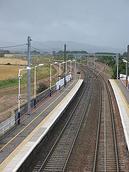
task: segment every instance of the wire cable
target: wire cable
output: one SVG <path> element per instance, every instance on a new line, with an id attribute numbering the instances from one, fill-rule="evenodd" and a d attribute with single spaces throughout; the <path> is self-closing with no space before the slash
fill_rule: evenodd
<path id="1" fill-rule="evenodd" d="M 32 46 L 30 47 L 33 48 L 35 50 L 39 51 L 43 51 L 43 50 L 36 48 Z"/>
<path id="2" fill-rule="evenodd" d="M 41 52 L 45 52 L 44 51 L 43 49 L 36 48 L 32 46 L 30 47 L 33 48 L 33 49 Z"/>
<path id="3" fill-rule="evenodd" d="M 20 44 L 16 45 L 13 45 L 0 47 L 0 49 L 11 48 L 19 47 L 27 45 L 28 44 Z"/>

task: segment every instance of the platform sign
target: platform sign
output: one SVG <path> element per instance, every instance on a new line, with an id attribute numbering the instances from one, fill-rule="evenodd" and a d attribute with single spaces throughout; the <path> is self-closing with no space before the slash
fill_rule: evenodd
<path id="1" fill-rule="evenodd" d="M 60 80 L 56 82 L 56 90 L 60 90 L 58 89 L 64 85 L 64 78 L 60 79 Z M 71 74 L 69 75 L 67 75 L 66 78 L 66 82 L 69 82 L 72 78 Z"/>
<path id="2" fill-rule="evenodd" d="M 120 78 L 121 82 L 125 85 L 123 86 L 126 86 L 126 75 L 124 74 L 120 74 Z M 129 75 L 128 77 L 128 84 L 129 82 Z M 128 87 L 129 90 L 129 83 L 127 87 Z"/>
<path id="3" fill-rule="evenodd" d="M 66 82 L 69 82 L 71 79 L 71 75 L 72 74 L 66 76 Z"/>
<path id="4" fill-rule="evenodd" d="M 56 82 L 56 90 L 60 90 L 58 89 L 64 85 L 64 78 L 60 79 L 60 80 Z"/>

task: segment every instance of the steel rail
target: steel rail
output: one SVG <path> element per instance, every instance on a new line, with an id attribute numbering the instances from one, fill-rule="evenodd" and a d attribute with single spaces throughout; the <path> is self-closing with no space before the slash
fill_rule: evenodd
<path id="1" fill-rule="evenodd" d="M 119 162 L 118 150 L 117 143 L 116 131 L 114 119 L 114 115 L 112 103 L 111 97 L 111 93 L 110 93 L 108 84 L 102 75 L 101 76 L 100 72 L 98 76 L 95 72 L 94 74 L 101 79 L 104 83 L 105 84 L 108 97 L 109 104 L 110 108 L 111 121 L 112 127 L 111 125 L 113 137 L 114 149 L 115 156 L 116 168 L 116 172 L 119 172 L 120 171 Z M 93 166 L 93 172 L 97 171 L 96 170 L 97 162 L 98 164 L 97 159 L 98 147 L 99 143 L 100 129 L 101 122 L 99 120 L 97 137 L 96 145 L 95 154 Z M 89 70 L 91 70 L 90 68 Z M 92 72 L 94 72 L 93 70 Z"/>
<path id="2" fill-rule="evenodd" d="M 47 160 L 50 156 L 54 150 L 54 149 L 58 143 L 64 133 L 74 114 L 78 107 L 78 106 L 82 99 L 83 94 L 85 94 L 85 92 L 88 92 L 88 80 L 86 85 L 87 89 L 84 89 L 83 92 L 82 92 L 78 102 L 77 103 L 72 112 L 67 122 L 62 130 L 60 134 L 56 140 L 54 144 L 51 149 L 46 158 L 40 166 L 39 165 L 35 168 L 34 169 L 33 171 L 38 171 L 36 172 L 42 171 L 43 168 L 47 162 Z M 77 137 L 81 126 L 82 120 L 83 122 L 83 117 L 84 115 L 81 117 L 80 124 L 76 133 L 75 132 L 75 136 L 72 142 L 72 145 L 70 145 L 71 147 L 69 150 L 69 152 L 67 152 L 68 155 L 62 168 L 62 172 L 63 170 L 64 172 L 65 168 L 66 165 L 72 150 Z M 90 97 L 91 99 L 91 96 Z"/>

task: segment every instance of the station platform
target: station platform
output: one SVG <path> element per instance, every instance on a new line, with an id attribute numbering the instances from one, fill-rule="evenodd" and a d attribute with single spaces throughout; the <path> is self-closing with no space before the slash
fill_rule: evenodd
<path id="1" fill-rule="evenodd" d="M 80 79 L 79 80 L 74 82 L 67 87 L 67 95 L 66 93 L 59 96 L 61 97 L 58 98 L 58 102 L 54 108 L 52 109 L 51 110 L 50 105 L 48 105 L 48 109 L 47 107 L 45 112 L 42 108 L 42 111 L 31 121 L 33 124 L 33 131 L 31 127 L 29 129 L 30 132 L 27 130 L 23 129 L 22 133 L 21 130 L 15 137 L 11 139 L 11 145 L 10 146 L 9 141 L 0 151 L 0 160 L 1 162 L 0 167 L 0 171 L 9 172 L 13 172 L 17 171 L 31 153 L 34 149 L 41 141 L 45 136 L 50 129 L 54 124 L 59 117 L 68 105 L 75 95 L 81 86 L 84 80 Z M 41 119 L 40 118 L 40 123 L 38 119 L 38 120 L 38 123 L 35 121 L 35 118 L 37 119 L 39 116 L 43 116 L 41 121 Z M 34 123 L 33 123 L 34 121 L 36 122 Z M 25 126 L 28 127 L 28 126 L 29 125 Z M 17 139 L 14 138 L 17 137 Z M 48 111 L 49 108 L 49 113 Z M 11 153 L 10 151 L 11 148 Z"/>
<path id="2" fill-rule="evenodd" d="M 111 85 L 114 92 L 115 97 L 118 105 L 120 115 L 123 128 L 125 136 L 125 138 L 128 150 L 129 150 L 129 92 L 128 90 L 123 84 L 120 80 L 116 80 L 110 79 L 109 81 Z"/>

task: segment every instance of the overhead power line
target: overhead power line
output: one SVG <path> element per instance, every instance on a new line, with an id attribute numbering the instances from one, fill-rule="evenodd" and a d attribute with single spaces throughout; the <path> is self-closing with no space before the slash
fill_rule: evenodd
<path id="1" fill-rule="evenodd" d="M 16 45 L 13 45 L 0 47 L 0 49 L 11 48 L 19 47 L 27 45 L 28 44 L 20 44 Z"/>
<path id="2" fill-rule="evenodd" d="M 31 47 L 35 50 L 40 51 L 44 51 L 43 50 L 36 48 L 32 46 Z"/>

